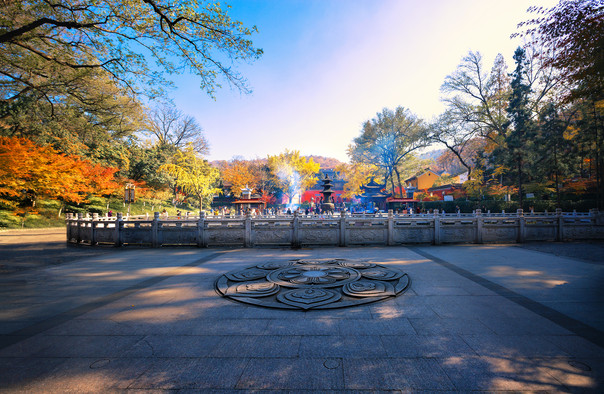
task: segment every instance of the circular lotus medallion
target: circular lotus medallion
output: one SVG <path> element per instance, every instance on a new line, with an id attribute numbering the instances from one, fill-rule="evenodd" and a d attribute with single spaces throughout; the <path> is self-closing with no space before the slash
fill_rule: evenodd
<path id="1" fill-rule="evenodd" d="M 305 260 L 273 261 L 226 273 L 218 278 L 215 283 L 216 289 L 222 296 L 238 301 L 259 306 L 287 309 L 296 309 L 303 310 L 337 308 L 358 305 L 394 297 L 401 294 L 411 284 L 408 275 L 397 269 L 363 261 L 353 261 L 341 259 L 331 259 L 329 260 Z"/>

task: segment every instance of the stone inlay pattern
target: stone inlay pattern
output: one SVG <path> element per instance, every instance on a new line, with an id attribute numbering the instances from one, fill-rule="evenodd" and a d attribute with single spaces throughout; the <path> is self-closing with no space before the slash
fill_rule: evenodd
<path id="1" fill-rule="evenodd" d="M 302 310 L 340 308 L 369 303 L 397 296 L 404 292 L 409 286 L 410 282 L 409 276 L 398 269 L 364 261 L 337 259 L 324 259 L 322 260 L 297 260 L 268 262 L 229 272 L 219 277 L 215 283 L 216 290 L 223 296 L 241 302 L 265 307 Z"/>

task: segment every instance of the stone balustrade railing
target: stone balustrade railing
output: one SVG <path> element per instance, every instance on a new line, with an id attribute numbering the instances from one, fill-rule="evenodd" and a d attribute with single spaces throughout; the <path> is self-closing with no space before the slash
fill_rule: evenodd
<path id="1" fill-rule="evenodd" d="M 178 245 L 192 245 L 201 247 L 224 246 L 243 247 L 266 246 L 290 246 L 295 248 L 305 246 L 335 246 L 463 243 L 509 243 L 531 241 L 564 241 L 604 239 L 604 215 L 595 209 L 585 213 L 544 212 L 540 213 L 524 213 L 521 209 L 514 213 L 483 213 L 479 210 L 471 214 L 441 213 L 406 215 L 396 215 L 391 211 L 386 214 L 368 215 L 364 214 L 309 215 L 265 216 L 238 215 L 196 216 L 167 217 L 155 212 L 154 217 L 140 216 L 124 218 L 121 214 L 111 218 L 97 216 L 67 215 L 67 241 L 76 243 L 126 245 L 146 245 L 154 247 Z"/>

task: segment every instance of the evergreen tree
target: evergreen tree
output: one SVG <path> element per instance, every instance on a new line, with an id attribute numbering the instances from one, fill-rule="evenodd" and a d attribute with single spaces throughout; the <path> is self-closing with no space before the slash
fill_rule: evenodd
<path id="1" fill-rule="evenodd" d="M 505 139 L 510 166 L 515 168 L 517 175 L 517 182 L 520 208 L 523 206 L 523 186 L 527 169 L 531 162 L 531 152 L 533 148 L 534 134 L 534 126 L 530 116 L 530 111 L 528 106 L 529 100 L 530 88 L 526 81 L 526 68 L 527 64 L 526 51 L 520 47 L 516 49 L 514 56 L 516 67 L 512 74 L 511 91 L 510 99 L 507 111 L 509 119 L 509 127 Z"/>

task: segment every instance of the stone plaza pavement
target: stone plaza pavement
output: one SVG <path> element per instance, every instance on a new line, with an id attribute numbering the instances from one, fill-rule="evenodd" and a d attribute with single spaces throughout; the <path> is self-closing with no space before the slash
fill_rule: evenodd
<path id="1" fill-rule="evenodd" d="M 113 249 L 58 264 L 0 275 L 0 392 L 70 392 L 161 391 L 196 392 L 271 391 L 359 392 L 368 391 L 490 391 L 604 392 L 604 244 L 528 244 L 525 248 L 517 245 L 470 245 L 297 249 L 199 249 L 195 248 Z M 397 298 L 344 309 L 299 311 L 261 308 L 221 298 L 214 289 L 214 281 L 225 272 L 257 264 L 299 258 L 338 258 L 367 260 L 389 267 L 396 267 L 410 275 L 411 287 Z"/>

